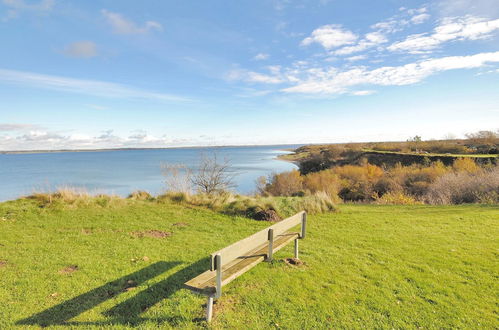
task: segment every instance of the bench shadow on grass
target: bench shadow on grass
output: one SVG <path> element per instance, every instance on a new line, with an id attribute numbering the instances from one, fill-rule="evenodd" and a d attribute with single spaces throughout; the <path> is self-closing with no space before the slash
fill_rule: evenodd
<path id="1" fill-rule="evenodd" d="M 170 262 L 160 261 L 135 272 L 105 284 L 88 292 L 71 299 L 17 322 L 18 325 L 38 325 L 43 327 L 54 325 L 71 325 L 76 326 L 124 324 L 129 325 L 136 325 L 145 321 L 152 321 L 156 323 L 175 322 L 175 317 L 168 317 L 164 319 L 151 319 L 139 317 L 142 313 L 162 300 L 167 298 L 180 289 L 184 282 L 197 275 L 207 268 L 208 259 L 204 258 L 184 268 L 165 279 L 151 286 L 134 296 L 104 312 L 108 319 L 99 322 L 81 322 L 69 320 L 94 307 L 126 291 L 127 287 L 132 280 L 134 285 L 138 285 L 163 273 L 182 263 L 177 261 Z"/>

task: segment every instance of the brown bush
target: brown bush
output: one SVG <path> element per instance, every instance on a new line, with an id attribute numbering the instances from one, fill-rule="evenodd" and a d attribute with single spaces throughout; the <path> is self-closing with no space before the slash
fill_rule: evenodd
<path id="1" fill-rule="evenodd" d="M 499 167 L 496 167 L 490 170 L 482 171 L 476 173 L 472 173 L 463 171 L 459 172 L 449 173 L 436 180 L 430 187 L 425 196 L 425 202 L 432 204 L 451 204 L 474 203 L 499 203 Z"/>
<path id="2" fill-rule="evenodd" d="M 324 192 L 331 196 L 336 196 L 340 189 L 340 177 L 331 170 L 325 170 L 320 172 L 310 173 L 303 177 L 303 182 L 304 188 L 312 193 L 320 192 Z"/>
<path id="3" fill-rule="evenodd" d="M 481 171 L 481 169 L 472 158 L 459 158 L 454 161 L 452 166 L 455 171 L 459 172 L 464 171 L 462 172 L 475 173 Z"/>
<path id="4" fill-rule="evenodd" d="M 389 171 L 388 175 L 400 185 L 402 186 L 405 193 L 411 195 L 420 197 L 426 194 L 431 183 L 449 171 L 450 169 L 441 162 L 437 161 L 426 167 L 419 165 L 403 166 L 399 164 Z"/>
<path id="5" fill-rule="evenodd" d="M 388 192 L 381 197 L 376 199 L 376 204 L 397 205 L 408 205 L 421 204 L 421 202 L 419 202 L 413 197 L 409 195 L 407 195 L 402 192 Z"/>
<path id="6" fill-rule="evenodd" d="M 338 195 L 344 200 L 356 201 L 373 199 L 374 191 L 374 184 L 384 175 L 384 171 L 380 167 L 370 164 L 366 164 L 362 166 L 348 165 L 340 167 L 334 168 L 334 172 L 341 178 L 341 188 Z"/>
<path id="7" fill-rule="evenodd" d="M 270 182 L 266 185 L 265 190 L 268 193 L 275 196 L 292 196 L 298 194 L 303 191 L 303 178 L 298 170 L 293 170 L 291 171 L 272 175 Z"/>

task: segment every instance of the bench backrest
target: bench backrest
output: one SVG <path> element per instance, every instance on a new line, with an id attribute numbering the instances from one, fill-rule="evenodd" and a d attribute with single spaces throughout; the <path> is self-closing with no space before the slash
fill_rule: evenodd
<path id="1" fill-rule="evenodd" d="M 250 236 L 211 254 L 211 271 L 215 270 L 215 255 L 221 255 L 221 266 L 222 266 L 244 255 L 248 252 L 269 241 L 269 230 L 273 228 L 273 235 L 275 237 L 291 229 L 302 222 L 301 237 L 303 237 L 305 232 L 304 224 L 306 217 L 306 213 L 302 211 L 290 217 L 278 222 L 273 225 L 262 230 Z"/>

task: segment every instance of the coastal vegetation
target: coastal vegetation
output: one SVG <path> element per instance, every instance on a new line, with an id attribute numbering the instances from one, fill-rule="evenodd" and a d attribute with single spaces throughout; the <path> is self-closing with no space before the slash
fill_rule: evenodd
<path id="1" fill-rule="evenodd" d="M 421 203 L 434 204 L 489 203 L 499 203 L 499 168 L 497 151 L 499 147 L 499 133 L 484 131 L 468 135 L 466 140 L 423 141 L 419 136 L 410 139 L 406 142 L 359 143 L 353 144 L 315 145 L 300 147 L 292 154 L 286 155 L 281 158 L 296 162 L 300 170 L 274 174 L 267 178 L 260 178 L 259 185 L 261 194 L 271 196 L 303 196 L 319 192 L 325 193 L 336 202 L 369 202 L 381 204 L 416 204 Z"/>
<path id="2" fill-rule="evenodd" d="M 283 259 L 293 254 L 291 245 L 275 254 L 273 262 L 260 265 L 226 287 L 222 298 L 216 303 L 212 328 L 321 328 L 325 326 L 336 328 L 495 328 L 497 319 L 495 314 L 496 284 L 494 266 L 498 244 L 497 205 L 432 206 L 420 205 L 393 206 L 387 205 L 343 204 L 338 212 L 309 215 L 307 238 L 300 243 L 302 266 L 288 265 Z M 2 282 L 0 289 L 0 328 L 59 327 L 111 328 L 151 327 L 174 328 L 206 328 L 203 305 L 205 298 L 182 289 L 182 283 L 208 268 L 210 253 L 266 227 L 268 223 L 213 211 L 203 207 L 174 202 L 168 199 L 154 201 L 146 193 L 137 193 L 129 198 L 78 195 L 67 191 L 43 200 L 41 196 L 0 203 L 0 275 Z"/>
<path id="3" fill-rule="evenodd" d="M 398 164 L 393 167 L 382 167 L 365 162 L 360 165 L 345 165 L 303 175 L 297 170 L 272 175 L 263 182 L 262 188 L 263 194 L 275 196 L 303 196 L 320 192 L 326 193 L 332 200 L 348 202 L 367 202 L 397 204 L 416 204 L 420 203 L 435 204 L 492 203 L 499 203 L 499 166 L 490 164 L 481 167 L 472 158 L 457 158 L 451 166 L 446 166 L 440 161 L 430 162 L 426 165 L 420 165 L 416 164 L 405 166 Z"/>
<path id="4" fill-rule="evenodd" d="M 418 164 L 422 165 L 432 162 L 440 161 L 446 165 L 450 165 L 458 158 L 470 158 L 481 164 L 497 164 L 498 160 L 499 140 L 499 132 L 482 131 L 475 133 L 467 134 L 467 139 L 432 140 L 424 142 L 418 135 L 403 142 L 375 142 L 317 145 L 307 145 L 294 150 L 294 153 L 280 156 L 281 159 L 296 162 L 302 174 L 315 172 L 337 166 L 350 165 L 358 165 L 367 160 L 370 164 L 391 167 L 398 164 L 407 165 Z"/>

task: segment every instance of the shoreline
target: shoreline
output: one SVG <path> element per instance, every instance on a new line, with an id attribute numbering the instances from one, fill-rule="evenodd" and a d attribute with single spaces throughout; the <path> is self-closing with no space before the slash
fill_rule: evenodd
<path id="1" fill-rule="evenodd" d="M 151 150 L 159 150 L 182 149 L 199 149 L 222 148 L 240 148 L 263 147 L 278 147 L 285 146 L 306 145 L 304 144 L 263 144 L 259 145 L 230 145 L 208 146 L 190 146 L 168 147 L 146 148 L 113 148 L 91 149 L 67 149 L 45 150 L 14 150 L 0 151 L 0 155 L 25 154 L 36 154 L 53 153 L 57 153 L 98 152 L 121 151 Z M 283 148 L 277 150 L 285 151 L 289 151 L 293 152 L 295 150 L 292 148 L 281 149 Z"/>

